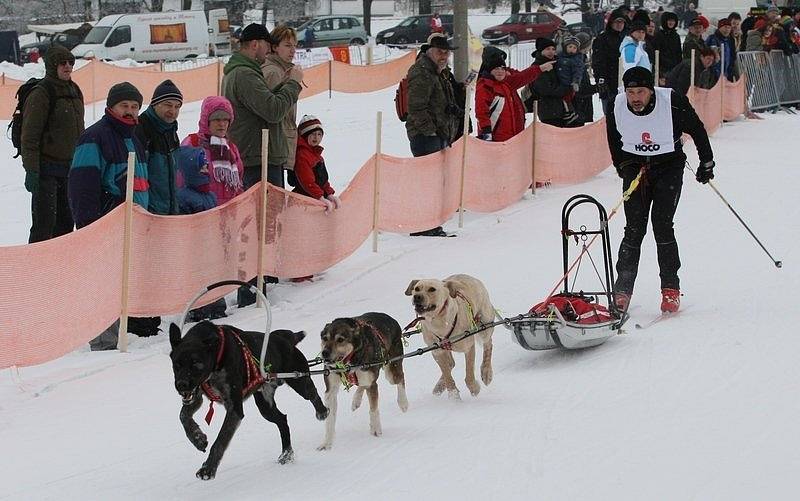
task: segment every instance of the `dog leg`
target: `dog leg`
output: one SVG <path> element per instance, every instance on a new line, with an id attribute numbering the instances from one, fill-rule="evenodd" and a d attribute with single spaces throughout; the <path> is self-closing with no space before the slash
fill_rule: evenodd
<path id="1" fill-rule="evenodd" d="M 483 347 L 483 356 L 481 366 L 481 378 L 485 386 L 487 386 L 491 383 L 493 378 L 492 357 L 493 346 L 492 344 L 491 331 L 482 341 Z"/>
<path id="2" fill-rule="evenodd" d="M 328 415 L 325 420 L 325 437 L 323 443 L 316 450 L 327 450 L 331 449 L 335 434 L 336 415 L 338 406 L 337 397 L 340 385 L 339 374 L 330 374 L 325 379 L 326 386 L 325 399 L 325 403 L 329 411 Z"/>
<path id="3" fill-rule="evenodd" d="M 219 434 L 211 447 L 209 455 L 207 459 L 196 473 L 197 478 L 204 480 L 209 480 L 215 477 L 219 464 L 230 442 L 242 419 L 242 417 L 230 407 L 226 405 L 226 415 Z"/>
<path id="4" fill-rule="evenodd" d="M 277 426 L 279 431 L 282 445 L 282 451 L 278 459 L 279 464 L 284 464 L 293 461 L 293 450 L 291 444 L 290 430 L 287 422 L 286 415 L 279 411 L 274 400 L 274 393 L 275 389 L 266 384 L 266 389 L 258 392 L 254 393 L 254 400 L 260 412 L 263 417 Z"/>
<path id="5" fill-rule="evenodd" d="M 444 390 L 448 390 L 448 396 L 452 398 L 459 398 L 458 390 L 452 377 L 452 370 L 454 365 L 454 361 L 451 353 L 447 351 L 438 350 L 433 352 L 433 356 L 440 368 L 442 375 L 440 379 L 434 387 L 433 392 L 434 395 L 440 395 Z"/>
<path id="6" fill-rule="evenodd" d="M 179 419 L 184 428 L 187 437 L 192 444 L 201 452 L 205 452 L 208 444 L 207 436 L 199 427 L 193 418 L 193 416 L 202 405 L 203 399 L 199 391 L 196 391 L 191 401 L 187 404 L 183 404 L 179 415 Z"/>
<path id="7" fill-rule="evenodd" d="M 370 407 L 369 411 L 370 425 L 370 432 L 372 435 L 377 437 L 382 435 L 382 430 L 378 405 L 378 390 L 377 379 L 366 389 Z"/>
<path id="8" fill-rule="evenodd" d="M 311 402 L 315 410 L 317 419 L 321 421 L 325 420 L 328 415 L 328 409 L 324 404 L 320 397 L 316 387 L 310 377 L 305 377 L 284 380 L 296 392 L 305 399 Z"/>
<path id="9" fill-rule="evenodd" d="M 465 382 L 472 396 L 474 397 L 478 395 L 480 391 L 480 386 L 475 377 L 475 345 L 473 344 L 465 354 L 465 363 L 466 367 L 465 372 Z"/>
<path id="10" fill-rule="evenodd" d="M 351 407 L 351 411 L 356 411 L 361 405 L 365 389 L 361 387 L 357 387 L 355 392 L 353 396 Z"/>
<path id="11" fill-rule="evenodd" d="M 390 363 L 386 368 L 384 372 L 389 383 L 397 386 L 397 403 L 402 412 L 406 412 L 408 409 L 408 403 L 406 391 L 404 375 L 401 361 Z"/>

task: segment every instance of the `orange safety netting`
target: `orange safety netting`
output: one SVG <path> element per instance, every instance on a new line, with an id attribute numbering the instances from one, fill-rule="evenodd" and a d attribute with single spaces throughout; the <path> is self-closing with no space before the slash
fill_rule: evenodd
<path id="1" fill-rule="evenodd" d="M 105 100 L 110 86 L 123 81 L 131 82 L 148 99 L 157 85 L 166 79 L 171 79 L 181 91 L 186 102 L 199 101 L 206 97 L 218 94 L 224 65 L 220 62 L 181 71 L 159 71 L 159 64 L 128 68 L 93 60 L 73 73 L 73 79 L 81 89 L 87 104 Z M 396 84 L 405 74 L 414 61 L 416 54 L 412 51 L 399 58 L 382 64 L 366 66 L 354 66 L 336 61 L 314 66 L 304 71 L 304 88 L 301 94 L 302 99 L 330 90 L 345 92 L 373 92 Z M 2 77 L 0 88 L 0 119 L 10 119 L 16 106 L 15 94 L 22 82 Z"/>
<path id="2" fill-rule="evenodd" d="M 94 224 L 73 233 L 41 243 L 0 248 L 0 367 L 33 365 L 58 358 L 91 339 L 114 321 L 120 313 L 123 242 L 123 212 L 121 207 Z M 378 230 L 405 233 L 441 225 L 459 208 L 464 139 L 442 152 L 418 158 L 401 158 L 385 155 L 368 159 L 342 194 L 343 208 L 327 215 L 319 202 L 269 185 L 264 273 L 285 278 L 320 273 L 348 257 L 365 241 L 374 227 L 376 165 L 379 179 Z M 198 214 L 183 216 L 155 216 L 137 208 L 133 213 L 129 313 L 135 317 L 179 313 L 200 289 L 217 281 L 236 278 L 245 280 L 257 274 L 259 185 L 223 206 Z M 464 208 L 478 212 L 492 212 L 517 202 L 531 182 L 532 135 L 535 131 L 535 180 L 577 184 L 595 175 L 611 164 L 603 120 L 576 129 L 561 129 L 538 123 L 505 143 L 490 143 L 468 137 L 464 181 Z M 713 92 L 697 93 L 698 111 L 705 120 L 713 120 Z M 743 104 L 742 85 L 724 94 Z M 200 304 L 208 303 L 231 289 L 209 293 Z"/>
<path id="3" fill-rule="evenodd" d="M 689 94 L 690 101 L 703 122 L 708 133 L 713 134 L 719 127 L 723 120 L 734 120 L 745 112 L 744 78 L 742 78 L 735 82 L 730 82 L 725 79 L 719 79 L 712 89 L 703 89 L 692 87 Z"/>

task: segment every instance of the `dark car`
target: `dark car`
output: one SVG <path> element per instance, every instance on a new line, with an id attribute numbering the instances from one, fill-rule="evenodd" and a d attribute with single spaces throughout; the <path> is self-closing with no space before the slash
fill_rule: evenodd
<path id="1" fill-rule="evenodd" d="M 513 14 L 501 24 L 485 29 L 482 34 L 482 38 L 489 43 L 505 43 L 512 45 L 522 41 L 531 41 L 541 37 L 552 38 L 559 28 L 566 25 L 565 21 L 550 12 L 534 12 Z"/>
<path id="2" fill-rule="evenodd" d="M 376 36 L 376 44 L 396 44 L 400 45 L 405 44 L 426 42 L 431 32 L 430 26 L 432 15 L 419 15 L 406 18 L 398 25 L 392 28 L 380 31 Z M 451 34 L 453 33 L 453 15 L 447 14 L 440 15 L 444 32 Z"/>
<path id="3" fill-rule="evenodd" d="M 49 48 L 54 44 L 60 45 L 71 50 L 82 42 L 89 30 L 81 29 L 74 29 L 41 38 L 39 41 L 21 46 L 20 49 L 22 63 L 30 62 L 30 57 L 34 49 L 38 49 L 39 57 L 43 57 Z M 91 30 L 91 24 L 87 27 Z"/>

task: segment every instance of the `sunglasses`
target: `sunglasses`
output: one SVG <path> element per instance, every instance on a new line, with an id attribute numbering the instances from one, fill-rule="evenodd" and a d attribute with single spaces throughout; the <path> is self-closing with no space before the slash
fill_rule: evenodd
<path id="1" fill-rule="evenodd" d="M 62 61 L 58 64 L 61 65 L 66 65 L 73 66 L 73 68 L 75 64 L 75 60 L 73 59 L 69 60 Z"/>

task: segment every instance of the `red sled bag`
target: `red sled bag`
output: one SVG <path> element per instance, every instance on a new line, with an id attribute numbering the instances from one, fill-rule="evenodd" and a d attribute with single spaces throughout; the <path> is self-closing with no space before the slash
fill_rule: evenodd
<path id="1" fill-rule="evenodd" d="M 551 297 L 547 304 L 552 304 L 561 314 L 565 320 L 581 324 L 592 324 L 609 322 L 614 319 L 606 307 L 598 304 L 592 303 L 581 297 L 561 294 Z M 541 315 L 549 311 L 544 301 L 532 307 L 529 313 Z"/>

